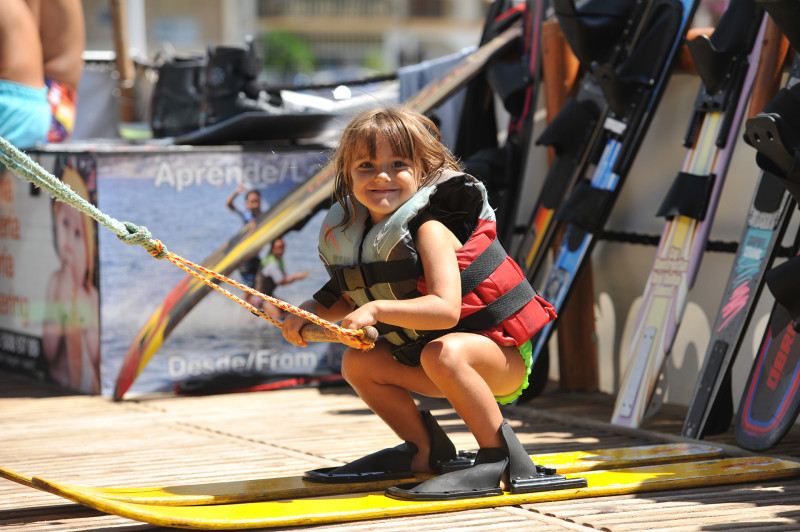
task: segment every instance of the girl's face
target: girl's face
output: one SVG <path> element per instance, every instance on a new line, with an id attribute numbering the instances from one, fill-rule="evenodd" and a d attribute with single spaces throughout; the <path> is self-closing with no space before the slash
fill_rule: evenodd
<path id="1" fill-rule="evenodd" d="M 58 253 L 62 266 L 69 269 L 76 284 L 80 284 L 84 282 L 88 266 L 84 223 L 81 213 L 77 210 L 67 205 L 59 205 L 55 212 L 56 219 L 57 245 Z"/>
<path id="2" fill-rule="evenodd" d="M 394 212 L 407 201 L 417 192 L 418 188 L 416 171 L 411 160 L 395 155 L 389 143 L 384 140 L 379 140 L 376 147 L 375 158 L 371 157 L 365 144 L 360 145 L 349 170 L 352 179 L 353 193 L 358 201 L 364 205 L 370 213 L 373 222 L 377 223 Z"/>

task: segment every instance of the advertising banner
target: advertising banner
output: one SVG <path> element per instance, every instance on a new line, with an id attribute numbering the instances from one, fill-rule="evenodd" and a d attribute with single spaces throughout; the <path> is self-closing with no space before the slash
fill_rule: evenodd
<path id="1" fill-rule="evenodd" d="M 55 202 L 45 193 L 5 170 L 0 177 L 0 339 L 0 366 L 48 379 L 67 387 L 89 393 L 98 393 L 100 389 L 99 300 L 97 271 L 98 259 L 96 222 L 67 205 Z M 94 202 L 96 177 L 95 160 L 90 157 L 60 156 L 51 159 L 50 170 L 87 201 Z"/>
<path id="2" fill-rule="evenodd" d="M 74 390 L 111 395 L 125 353 L 153 312 L 187 274 L 169 262 L 152 258 L 142 247 L 122 244 L 113 232 L 6 172 L 0 181 L 0 366 L 55 381 Z M 262 212 L 315 173 L 328 155 L 322 149 L 296 149 L 253 151 L 237 149 L 207 149 L 175 150 L 153 148 L 122 152 L 111 150 L 88 153 L 41 153 L 40 163 L 111 217 L 145 227 L 171 251 L 199 264 L 236 234 L 256 213 Z M 215 391 L 238 382 L 338 375 L 343 346 L 319 342 L 300 349 L 282 340 L 280 329 L 213 290 L 183 317 L 140 374 L 129 391 L 130 395 L 179 389 Z M 328 279 L 315 248 L 323 211 L 304 225 L 295 228 L 229 275 L 233 278 L 295 305 L 305 301 Z M 264 302 L 263 309 L 280 319 L 277 308 Z M 242 290 L 227 286 L 233 294 L 244 298 Z"/>

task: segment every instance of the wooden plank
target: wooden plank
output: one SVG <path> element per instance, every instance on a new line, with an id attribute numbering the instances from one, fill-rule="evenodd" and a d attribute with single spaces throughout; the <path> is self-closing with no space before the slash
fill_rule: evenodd
<path id="1" fill-rule="evenodd" d="M 346 388 L 327 391 L 299 390 L 191 398 L 160 394 L 114 403 L 105 398 L 67 394 L 49 385 L 0 371 L 0 459 L 3 465 L 76 483 L 104 486 L 130 484 L 216 481 L 223 477 L 244 479 L 256 476 L 295 474 L 304 464 L 333 465 L 376 449 L 382 443 L 396 445 L 395 436 Z M 768 530 L 797 529 L 800 501 L 799 479 L 713 488 L 685 489 L 641 495 L 616 496 L 444 514 L 312 527 L 308 532 L 379 532 L 397 530 L 589 530 L 595 521 L 598 529 L 618 530 L 612 516 L 620 514 L 619 528 L 637 529 L 646 526 L 662 529 L 702 530 L 703 526 L 726 530 L 732 522 L 743 529 Z M 621 431 L 607 423 L 613 397 L 599 393 L 562 393 L 555 387 L 525 407 L 504 407 L 504 413 L 529 452 L 559 452 L 679 440 L 685 410 L 667 406 L 654 419 L 665 432 L 642 429 Z M 65 505 L 62 498 L 0 479 L 0 529 L 23 532 L 89 530 L 142 530 L 142 525 L 125 519 L 96 514 L 75 505 Z M 422 407 L 430 408 L 460 448 L 475 448 L 474 439 L 445 401 L 418 398 Z M 793 432 L 775 449 L 779 454 L 800 457 L 798 432 Z M 659 507 L 691 509 L 684 518 L 679 511 L 657 511 Z M 635 516 L 640 509 L 647 513 L 647 519 L 637 523 Z M 714 517 L 713 508 L 726 509 L 721 518 Z M 726 434 L 710 441 L 728 441 Z M 710 513 L 701 511 L 706 504 Z"/>

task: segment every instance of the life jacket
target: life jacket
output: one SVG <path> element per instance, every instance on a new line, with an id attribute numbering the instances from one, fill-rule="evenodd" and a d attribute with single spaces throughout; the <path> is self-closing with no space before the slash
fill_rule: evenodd
<path id="1" fill-rule="evenodd" d="M 453 171 L 442 171 L 396 211 L 376 224 L 372 223 L 368 210 L 358 203 L 354 223 L 346 228 L 341 226 L 329 231 L 343 220 L 343 208 L 337 203 L 330 209 L 322 225 L 319 238 L 319 252 L 332 280 L 314 297 L 328 308 L 344 292 L 358 307 L 374 300 L 415 298 L 427 293 L 422 264 L 414 244 L 414 236 L 419 225 L 430 216 L 444 224 L 463 244 L 456 254 L 461 276 L 462 296 L 461 317 L 457 326 L 450 330 L 415 330 L 379 323 L 375 327 L 392 346 L 394 358 L 407 365 L 418 366 L 421 349 L 431 340 L 454 330 L 476 332 L 491 338 L 501 345 L 521 346 L 541 328 L 556 317 L 555 309 L 535 292 L 517 264 L 510 258 L 497 239 L 494 213 L 488 203 L 486 190 L 481 182 L 469 175 Z"/>

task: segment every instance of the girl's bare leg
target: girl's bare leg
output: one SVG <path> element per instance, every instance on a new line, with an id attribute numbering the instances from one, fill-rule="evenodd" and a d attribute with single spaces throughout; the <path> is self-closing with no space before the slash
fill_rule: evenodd
<path id="1" fill-rule="evenodd" d="M 499 431 L 503 418 L 495 397 L 507 395 L 519 388 L 526 370 L 524 362 L 517 348 L 499 346 L 493 341 L 480 335 L 467 333 L 452 333 L 432 342 L 423 350 L 421 361 L 426 374 L 448 400 L 475 437 L 479 447 L 503 447 Z"/>
<path id="2" fill-rule="evenodd" d="M 465 333 L 452 333 L 432 342 L 422 352 L 420 367 L 411 367 L 400 364 L 391 355 L 388 344 L 381 342 L 373 350 L 366 352 L 351 349 L 346 352 L 342 367 L 343 375 L 363 400 L 401 439 L 411 441 L 419 447 L 419 452 L 412 461 L 412 470 L 416 472 L 430 472 L 428 461 L 430 446 L 428 434 L 410 391 L 433 397 L 446 397 L 472 433 L 480 447 L 502 447 L 499 431 L 503 418 L 494 396 L 503 396 L 512 392 L 521 384 L 525 369 L 524 361 L 516 348 L 499 346 L 491 340 L 480 335 Z"/>
<path id="3" fill-rule="evenodd" d="M 370 409 L 374 412 L 403 440 L 410 441 L 417 445 L 419 451 L 412 460 L 412 472 L 429 472 L 430 438 L 416 404 L 409 390 L 425 395 L 442 397 L 442 395 L 425 374 L 421 367 L 410 367 L 399 363 L 392 356 L 388 346 L 385 342 L 379 342 L 374 349 L 366 352 L 353 349 L 346 350 L 342 365 L 342 373 L 344 377 Z"/>

